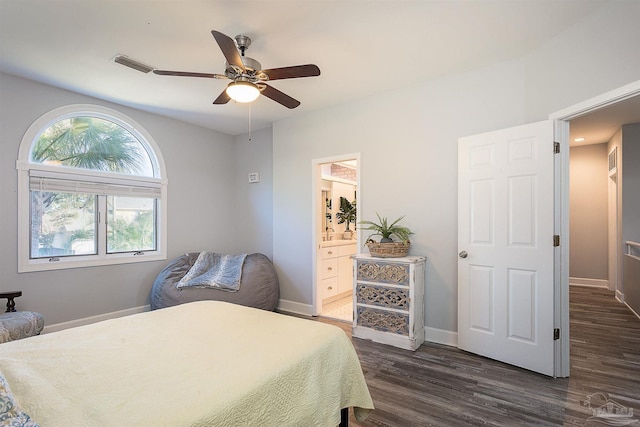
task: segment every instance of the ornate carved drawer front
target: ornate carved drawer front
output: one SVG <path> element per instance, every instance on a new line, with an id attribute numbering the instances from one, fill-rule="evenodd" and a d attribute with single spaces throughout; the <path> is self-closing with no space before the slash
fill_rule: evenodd
<path id="1" fill-rule="evenodd" d="M 400 285 L 404 285 L 408 286 L 410 282 L 410 266 L 407 264 L 392 263 L 381 261 L 358 261 L 357 280 Z"/>
<path id="2" fill-rule="evenodd" d="M 393 258 L 377 258 L 366 255 L 355 255 L 354 260 L 354 296 L 356 308 L 352 336 L 356 338 L 368 339 L 378 342 L 410 350 L 416 350 L 424 341 L 424 298 L 426 263 L 426 257 L 412 256 Z"/>
<path id="3" fill-rule="evenodd" d="M 359 325 L 363 327 L 370 328 L 380 331 L 393 333 L 401 335 L 408 335 L 409 331 L 409 314 L 400 313 L 381 310 L 368 307 L 358 307 L 357 313 Z"/>
<path id="4" fill-rule="evenodd" d="M 357 303 L 377 306 L 381 307 L 398 309 L 403 310 L 409 310 L 410 306 L 410 292 L 409 288 L 393 288 L 359 283 L 356 290 L 357 296 Z"/>

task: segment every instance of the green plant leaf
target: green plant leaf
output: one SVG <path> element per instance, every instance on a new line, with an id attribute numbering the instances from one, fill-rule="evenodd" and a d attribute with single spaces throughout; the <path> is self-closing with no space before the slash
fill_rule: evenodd
<path id="1" fill-rule="evenodd" d="M 382 217 L 376 212 L 378 219 L 378 223 L 366 220 L 358 223 L 365 228 L 361 228 L 368 231 L 375 231 L 365 240 L 369 240 L 373 236 L 381 236 L 382 239 L 389 238 L 394 235 L 402 241 L 406 242 L 409 241 L 409 236 L 414 233 L 407 227 L 401 226 L 397 224 L 405 217 L 402 216 L 395 220 L 389 225 L 387 217 Z"/>

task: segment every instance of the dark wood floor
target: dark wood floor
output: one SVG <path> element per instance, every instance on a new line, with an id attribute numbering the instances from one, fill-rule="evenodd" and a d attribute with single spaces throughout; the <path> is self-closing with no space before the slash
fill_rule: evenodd
<path id="1" fill-rule="evenodd" d="M 570 294 L 571 369 L 569 378 L 554 379 L 495 361 L 467 353 L 452 347 L 428 343 L 423 345 L 415 352 L 408 351 L 356 338 L 352 339 L 360 360 L 376 408 L 365 422 L 358 422 L 350 414 L 350 426 L 457 426 L 480 425 L 510 426 L 521 425 L 565 425 L 569 426 L 606 425 L 587 420 L 593 413 L 584 403 L 589 395 L 599 392 L 621 405 L 634 411 L 634 419 L 640 426 L 640 320 L 624 305 L 616 301 L 612 292 L 599 289 L 572 287 Z M 342 327 L 350 335 L 350 324 L 327 321 Z"/>

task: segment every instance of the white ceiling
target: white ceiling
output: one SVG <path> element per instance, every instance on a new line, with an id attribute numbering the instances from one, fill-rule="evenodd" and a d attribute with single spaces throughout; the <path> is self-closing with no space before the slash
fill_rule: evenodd
<path id="1" fill-rule="evenodd" d="M 212 105 L 213 101 L 226 86 L 226 80 L 158 76 L 138 72 L 110 61 L 115 55 L 122 54 L 159 69 L 213 73 L 223 73 L 224 58 L 210 33 L 213 28 L 232 37 L 238 34 L 248 35 L 253 41 L 246 55 L 260 61 L 264 69 L 311 63 L 318 65 L 322 73 L 319 77 L 273 81 L 272 86 L 301 101 L 301 107 L 290 110 L 262 96 L 250 108 L 252 130 L 263 128 L 276 120 L 360 98 L 419 81 L 488 65 L 524 55 L 592 12 L 607 0 L 298 0 L 277 1 L 127 0 L 0 0 L 0 71 L 185 121 L 233 135 L 248 132 L 249 106 L 240 104 Z"/>

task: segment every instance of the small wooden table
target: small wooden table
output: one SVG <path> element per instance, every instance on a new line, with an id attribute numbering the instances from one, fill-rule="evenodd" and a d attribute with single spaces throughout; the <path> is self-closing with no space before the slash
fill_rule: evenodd
<path id="1" fill-rule="evenodd" d="M 20 297 L 22 295 L 22 291 L 9 291 L 11 292 L 6 292 L 0 293 L 0 298 L 7 298 L 6 312 L 15 312 L 15 305 L 14 298 Z"/>

